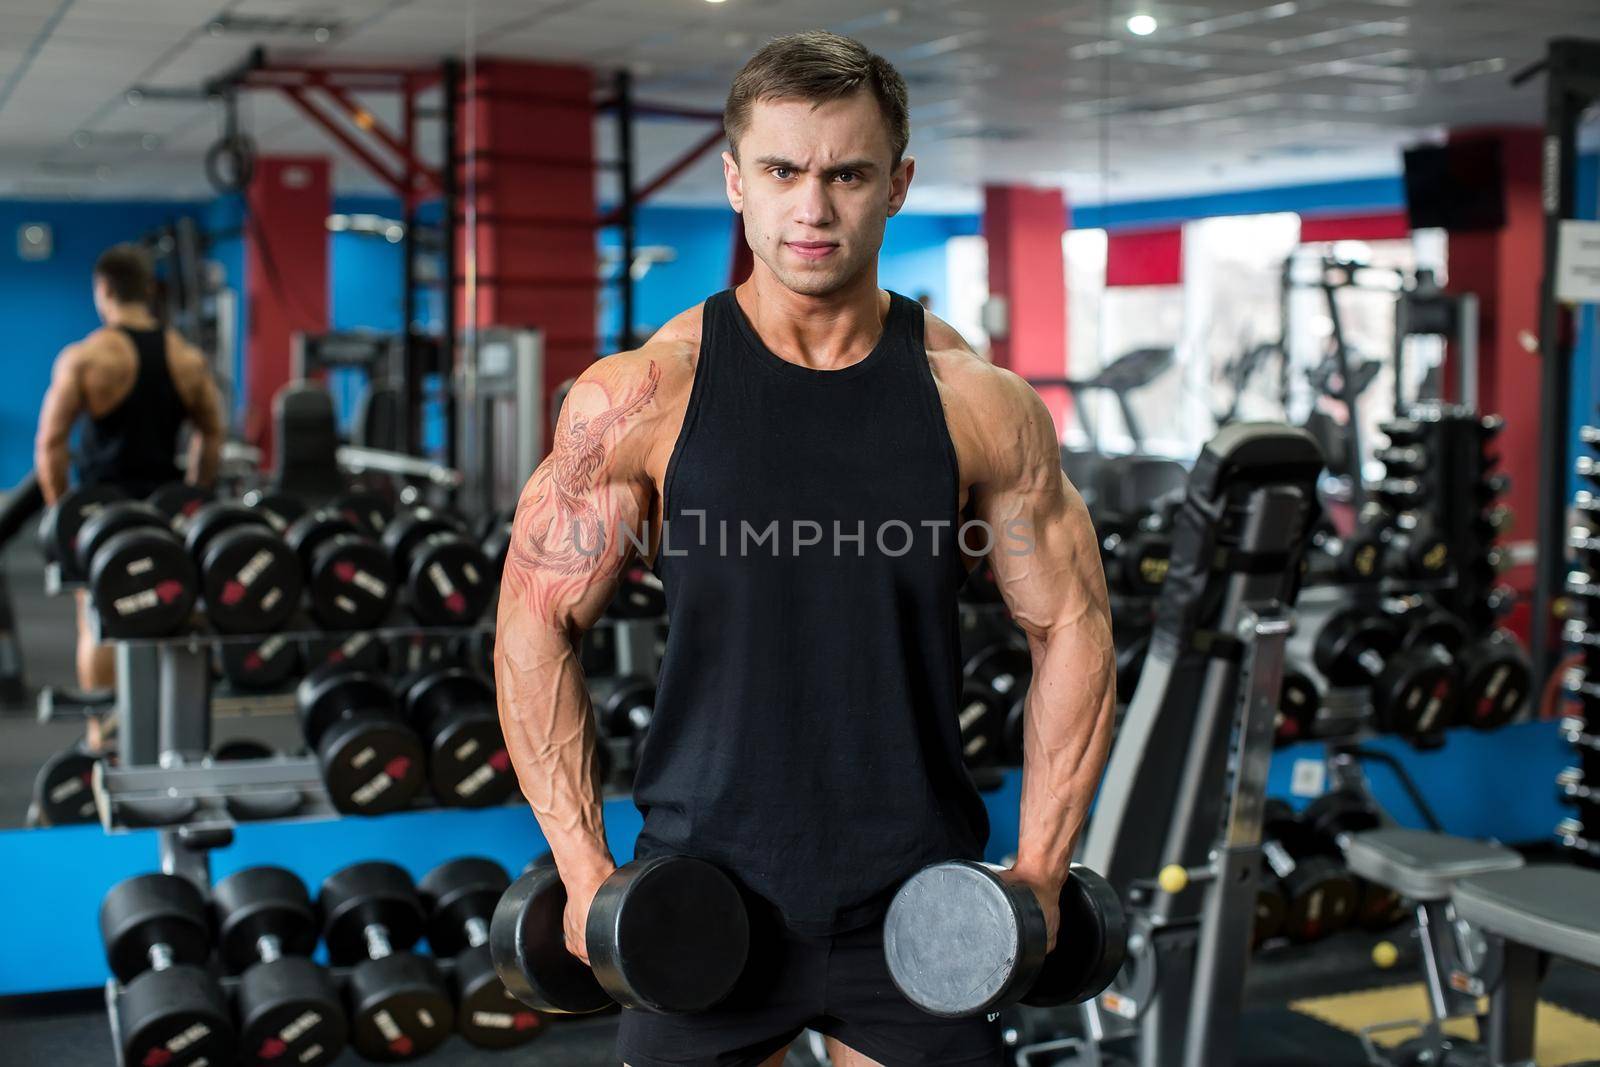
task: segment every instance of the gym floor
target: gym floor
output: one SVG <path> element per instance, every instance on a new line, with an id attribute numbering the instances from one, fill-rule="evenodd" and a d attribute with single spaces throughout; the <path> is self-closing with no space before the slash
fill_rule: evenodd
<path id="1" fill-rule="evenodd" d="M 1345 1067 L 1364 1063 L 1361 1045 L 1349 1027 L 1416 1015 L 1421 963 L 1403 927 L 1386 935 L 1350 932 L 1311 946 L 1275 945 L 1261 951 L 1251 969 L 1241 1033 L 1240 1067 Z M 35 772 L 42 759 L 82 736 L 82 719 L 71 717 L 48 723 L 36 722 L 35 697 L 41 684 L 72 684 L 75 633 L 71 601 L 43 594 L 43 562 L 31 538 L 16 538 L 2 558 L 10 583 L 26 674 L 27 701 L 0 711 L 0 827 L 23 826 Z M 32 1065 L 113 1062 L 110 1035 L 99 990 L 0 1003 L 0 1020 L 6 1036 L 6 1062 Z M 1541 1067 L 1571 1062 L 1600 1050 L 1600 975 L 1557 962 L 1543 988 L 1544 1011 L 1540 1024 Z M 534 1045 L 539 1062 L 552 1065 L 611 1064 L 615 1022 L 604 1017 L 559 1022 Z M 469 1067 L 507 1063 L 508 1055 L 477 1050 L 453 1041 L 428 1059 Z M 245 724 L 217 723 L 219 736 L 239 731 L 272 740 L 284 724 L 263 719 Z M 1394 967 L 1381 971 L 1370 962 L 1372 946 L 1387 936 L 1396 942 L 1401 953 Z M 814 1061 L 798 1050 L 790 1055 L 790 1067 L 802 1067 Z M 338 1064 L 362 1062 L 349 1053 Z M 1035 1015 L 1025 1020 L 1030 1027 L 1043 1021 Z M 1364 991 L 1381 991 L 1372 996 L 1350 996 Z"/>

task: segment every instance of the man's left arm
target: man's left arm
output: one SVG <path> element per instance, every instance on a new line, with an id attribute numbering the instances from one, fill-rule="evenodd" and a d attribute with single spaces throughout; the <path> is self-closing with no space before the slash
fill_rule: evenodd
<path id="1" fill-rule="evenodd" d="M 1031 387 L 1009 372 L 996 371 L 999 380 L 990 394 L 994 409 L 982 421 L 987 442 L 973 490 L 976 517 L 989 525 L 994 544 L 988 556 L 1003 598 L 1029 643 L 1034 673 L 1025 699 L 1023 772 L 1018 851 L 1011 877 L 1032 885 L 1045 908 L 1053 946 L 1058 922 L 1057 901 L 1108 755 L 1113 730 L 1115 662 L 1107 592 L 1097 540 L 1085 505 L 1062 471 L 1055 429 L 1048 410 Z"/>

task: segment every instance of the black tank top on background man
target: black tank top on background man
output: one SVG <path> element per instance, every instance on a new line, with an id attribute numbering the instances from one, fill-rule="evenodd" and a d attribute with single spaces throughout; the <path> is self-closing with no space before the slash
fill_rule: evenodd
<path id="1" fill-rule="evenodd" d="M 78 480 L 83 485 L 108 484 L 121 488 L 131 497 L 144 497 L 156 488 L 183 478 L 176 462 L 180 429 L 188 414 L 172 378 L 167 359 L 165 329 L 140 330 L 120 327 L 133 344 L 137 361 L 136 379 L 130 391 L 117 406 L 98 418 L 91 418 L 83 428 L 79 443 Z"/>
<path id="2" fill-rule="evenodd" d="M 926 355 L 921 306 L 894 293 L 878 345 L 863 360 L 841 370 L 815 370 L 784 361 L 766 348 L 729 290 L 706 300 L 697 368 L 683 424 L 663 481 L 666 530 L 655 561 L 668 602 L 669 633 L 654 710 L 633 790 L 644 820 L 635 855 L 688 854 L 711 861 L 779 910 L 788 926 L 802 934 L 833 934 L 878 920 L 899 883 L 930 861 L 980 857 L 989 832 L 986 812 L 963 763 L 957 717 L 960 666 L 956 593 L 966 574 L 957 544 L 959 485 L 957 462 Z"/>

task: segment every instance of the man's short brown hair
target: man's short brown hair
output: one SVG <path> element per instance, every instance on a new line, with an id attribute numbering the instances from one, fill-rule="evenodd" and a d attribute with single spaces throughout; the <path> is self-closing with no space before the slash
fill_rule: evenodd
<path id="1" fill-rule="evenodd" d="M 877 100 L 889 130 L 893 165 L 899 165 L 909 140 L 908 96 L 905 81 L 889 61 L 875 54 L 854 39 L 826 31 L 809 31 L 777 37 L 757 52 L 736 75 L 724 108 L 724 128 L 733 155 L 738 158 L 738 142 L 749 126 L 753 105 L 760 100 L 801 99 L 818 106 L 867 89 Z"/>
<path id="2" fill-rule="evenodd" d="M 102 253 L 95 263 L 94 276 L 104 280 L 113 298 L 121 304 L 149 303 L 153 288 L 153 271 L 148 257 L 138 246 L 126 243 L 113 246 Z"/>

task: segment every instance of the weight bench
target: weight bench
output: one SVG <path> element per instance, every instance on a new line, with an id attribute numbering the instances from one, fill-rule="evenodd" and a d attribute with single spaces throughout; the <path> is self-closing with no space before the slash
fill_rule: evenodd
<path id="1" fill-rule="evenodd" d="M 1495 844 L 1415 830 L 1387 828 L 1352 835 L 1344 851 L 1350 871 L 1415 901 L 1431 1018 L 1380 1023 L 1365 1027 L 1359 1035 L 1371 1063 L 1476 1063 L 1533 1067 L 1533 1024 L 1543 954 L 1559 955 L 1600 968 L 1600 916 L 1595 915 L 1594 902 L 1600 899 L 1600 874 L 1567 867 L 1527 867 L 1518 853 Z M 1478 1016 L 1479 998 L 1491 996 L 1487 1026 L 1479 1025 L 1489 1053 L 1487 1061 L 1453 1045 L 1441 1029 L 1446 1020 Z M 1420 1026 L 1424 1034 L 1392 1055 L 1379 1050 L 1371 1036 L 1381 1031 Z"/>

